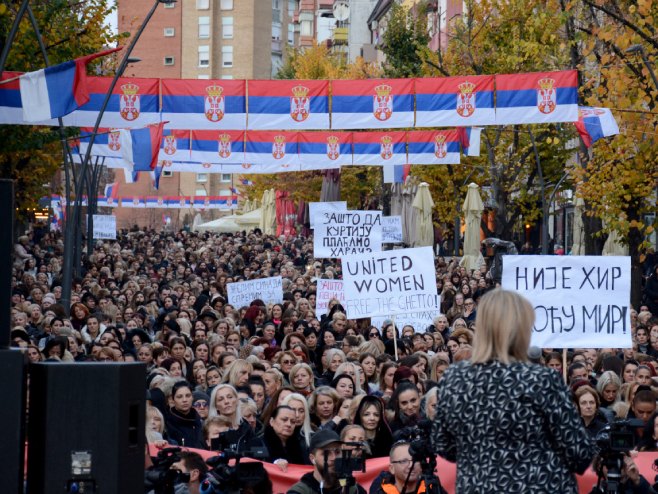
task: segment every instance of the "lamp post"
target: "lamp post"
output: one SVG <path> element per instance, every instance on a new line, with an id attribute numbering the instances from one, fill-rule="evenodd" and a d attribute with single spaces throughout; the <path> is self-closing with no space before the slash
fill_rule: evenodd
<path id="1" fill-rule="evenodd" d="M 72 207 L 71 223 L 67 223 L 65 234 L 62 284 L 62 293 L 61 302 L 67 314 L 70 309 L 71 293 L 73 273 L 74 249 L 76 244 L 80 245 L 79 240 L 81 232 L 80 223 L 81 219 L 80 212 L 80 202 L 85 182 L 84 177 L 87 175 L 91 160 L 91 151 L 103 116 L 118 80 L 123 74 L 130 60 L 130 56 L 136 44 L 155 11 L 160 3 L 167 4 L 175 3 L 177 0 L 155 0 L 153 5 L 128 47 L 106 93 L 93 129 L 90 135 L 88 147 L 81 165 L 80 174 L 81 179 L 77 181 Z"/>

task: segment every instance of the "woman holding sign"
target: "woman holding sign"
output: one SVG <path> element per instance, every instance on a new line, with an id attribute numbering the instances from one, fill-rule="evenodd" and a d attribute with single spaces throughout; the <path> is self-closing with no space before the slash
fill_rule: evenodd
<path id="1" fill-rule="evenodd" d="M 530 303 L 515 292 L 498 289 L 484 295 L 479 306 L 476 323 L 478 329 L 474 342 L 472 359 L 449 367 L 441 381 L 436 415 L 433 426 L 432 441 L 436 452 L 448 460 L 457 462 L 457 479 L 456 492 L 546 492 L 577 493 L 577 486 L 573 473 L 583 473 L 595 454 L 594 444 L 588 436 L 567 389 L 559 374 L 552 369 L 529 363 L 527 354 L 535 314 Z"/>

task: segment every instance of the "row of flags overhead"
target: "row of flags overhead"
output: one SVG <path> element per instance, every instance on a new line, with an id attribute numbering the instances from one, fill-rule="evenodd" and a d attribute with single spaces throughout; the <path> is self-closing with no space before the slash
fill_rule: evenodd
<path id="1" fill-rule="evenodd" d="M 132 130 L 105 130 L 96 137 L 92 155 L 108 158 L 104 164 L 110 167 L 123 167 L 132 171 L 151 171 L 163 167 L 172 171 L 206 171 L 224 164 L 223 170 L 237 167 L 237 173 L 244 173 L 253 167 L 262 166 L 296 170 L 310 170 L 333 169 L 348 165 L 372 165 L 376 166 L 414 164 L 424 165 L 439 164 L 460 164 L 460 152 L 473 156 L 479 155 L 481 128 L 469 128 L 423 131 L 325 132 L 241 131 L 197 131 L 163 130 L 157 155 L 153 144 L 158 135 L 160 124 L 146 129 Z M 75 152 L 84 155 L 87 149 L 89 137 L 80 137 Z M 81 129 L 83 136 L 91 129 Z"/>
<path id="2" fill-rule="evenodd" d="M 332 130 L 486 126 L 491 125 L 560 122 L 576 122 L 578 118 L 577 71 L 563 71 L 500 75 L 462 76 L 438 78 L 344 80 L 203 80 L 120 78 L 112 94 L 101 123 L 101 127 L 134 128 L 169 120 L 170 127 L 197 130 Z M 24 91 L 15 79 L 32 76 L 5 72 L 2 77 L 10 82 L 0 84 L 0 123 L 11 124 L 34 123 L 55 124 L 46 114 L 34 109 L 32 93 Z M 73 104 L 49 113 L 50 117 L 64 116 L 64 125 L 82 127 L 93 126 L 111 80 L 107 77 L 85 77 L 83 83 L 89 98 L 72 98 Z M 78 91 L 68 82 L 54 77 L 48 88 L 64 96 Z M 78 66 L 78 62 L 66 62 Z"/>
<path id="3" fill-rule="evenodd" d="M 115 197 L 108 195 L 98 198 L 97 206 L 103 207 L 144 208 L 181 209 L 193 208 L 198 210 L 217 209 L 236 209 L 238 205 L 238 200 L 237 196 L 195 196 L 191 197 L 187 196 L 131 196 Z"/>

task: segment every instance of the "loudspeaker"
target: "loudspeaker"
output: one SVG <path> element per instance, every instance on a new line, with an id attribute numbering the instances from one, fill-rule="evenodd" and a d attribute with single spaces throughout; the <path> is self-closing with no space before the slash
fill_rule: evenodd
<path id="1" fill-rule="evenodd" d="M 0 396 L 3 400 L 0 410 L 0 479 L 1 491 L 10 494 L 24 493 L 24 469 L 25 379 L 25 358 L 21 351 L 4 349 L 0 353 Z"/>
<path id="2" fill-rule="evenodd" d="M 28 424 L 28 494 L 59 494 L 76 491 L 83 487 L 85 492 L 100 494 L 142 494 L 144 489 L 145 429 L 145 388 L 146 366 L 140 363 L 78 363 L 70 364 L 54 362 L 30 365 L 29 417 Z"/>

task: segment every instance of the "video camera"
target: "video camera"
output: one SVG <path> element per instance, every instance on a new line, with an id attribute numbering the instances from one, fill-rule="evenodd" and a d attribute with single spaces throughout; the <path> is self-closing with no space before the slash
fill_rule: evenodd
<path id="1" fill-rule="evenodd" d="M 341 456 L 336 458 L 334 464 L 334 469 L 336 477 L 343 490 L 347 489 L 356 484 L 356 480 L 353 476 L 353 472 L 361 472 L 365 473 L 366 469 L 364 444 L 360 442 L 342 442 L 343 446 L 349 446 L 352 448 L 343 448 L 341 451 Z"/>
<path id="2" fill-rule="evenodd" d="M 614 421 L 602 429 L 597 435 L 595 439 L 599 452 L 600 461 L 598 465 L 597 472 L 599 479 L 597 486 L 598 489 L 603 483 L 602 481 L 604 477 L 603 468 L 607 468 L 606 483 L 606 493 L 613 493 L 620 492 L 621 487 L 622 470 L 624 462 L 624 458 L 635 446 L 635 435 L 634 430 L 644 426 L 643 421 L 638 419 L 624 419 Z"/>
<path id="3" fill-rule="evenodd" d="M 153 465 L 145 471 L 145 492 L 153 491 L 156 494 L 173 494 L 175 484 L 188 483 L 190 480 L 190 475 L 171 468 L 173 464 L 181 460 L 180 453 L 182 448 L 174 447 L 162 449 L 153 460 Z"/>
<path id="4" fill-rule="evenodd" d="M 415 462 L 421 462 L 431 458 L 435 461 L 435 454 L 432 449 L 429 439 L 431 430 L 432 423 L 429 419 L 425 419 L 418 422 L 416 425 L 403 428 L 396 432 L 394 436 L 394 441 L 406 441 L 410 443 L 409 452 Z"/>

